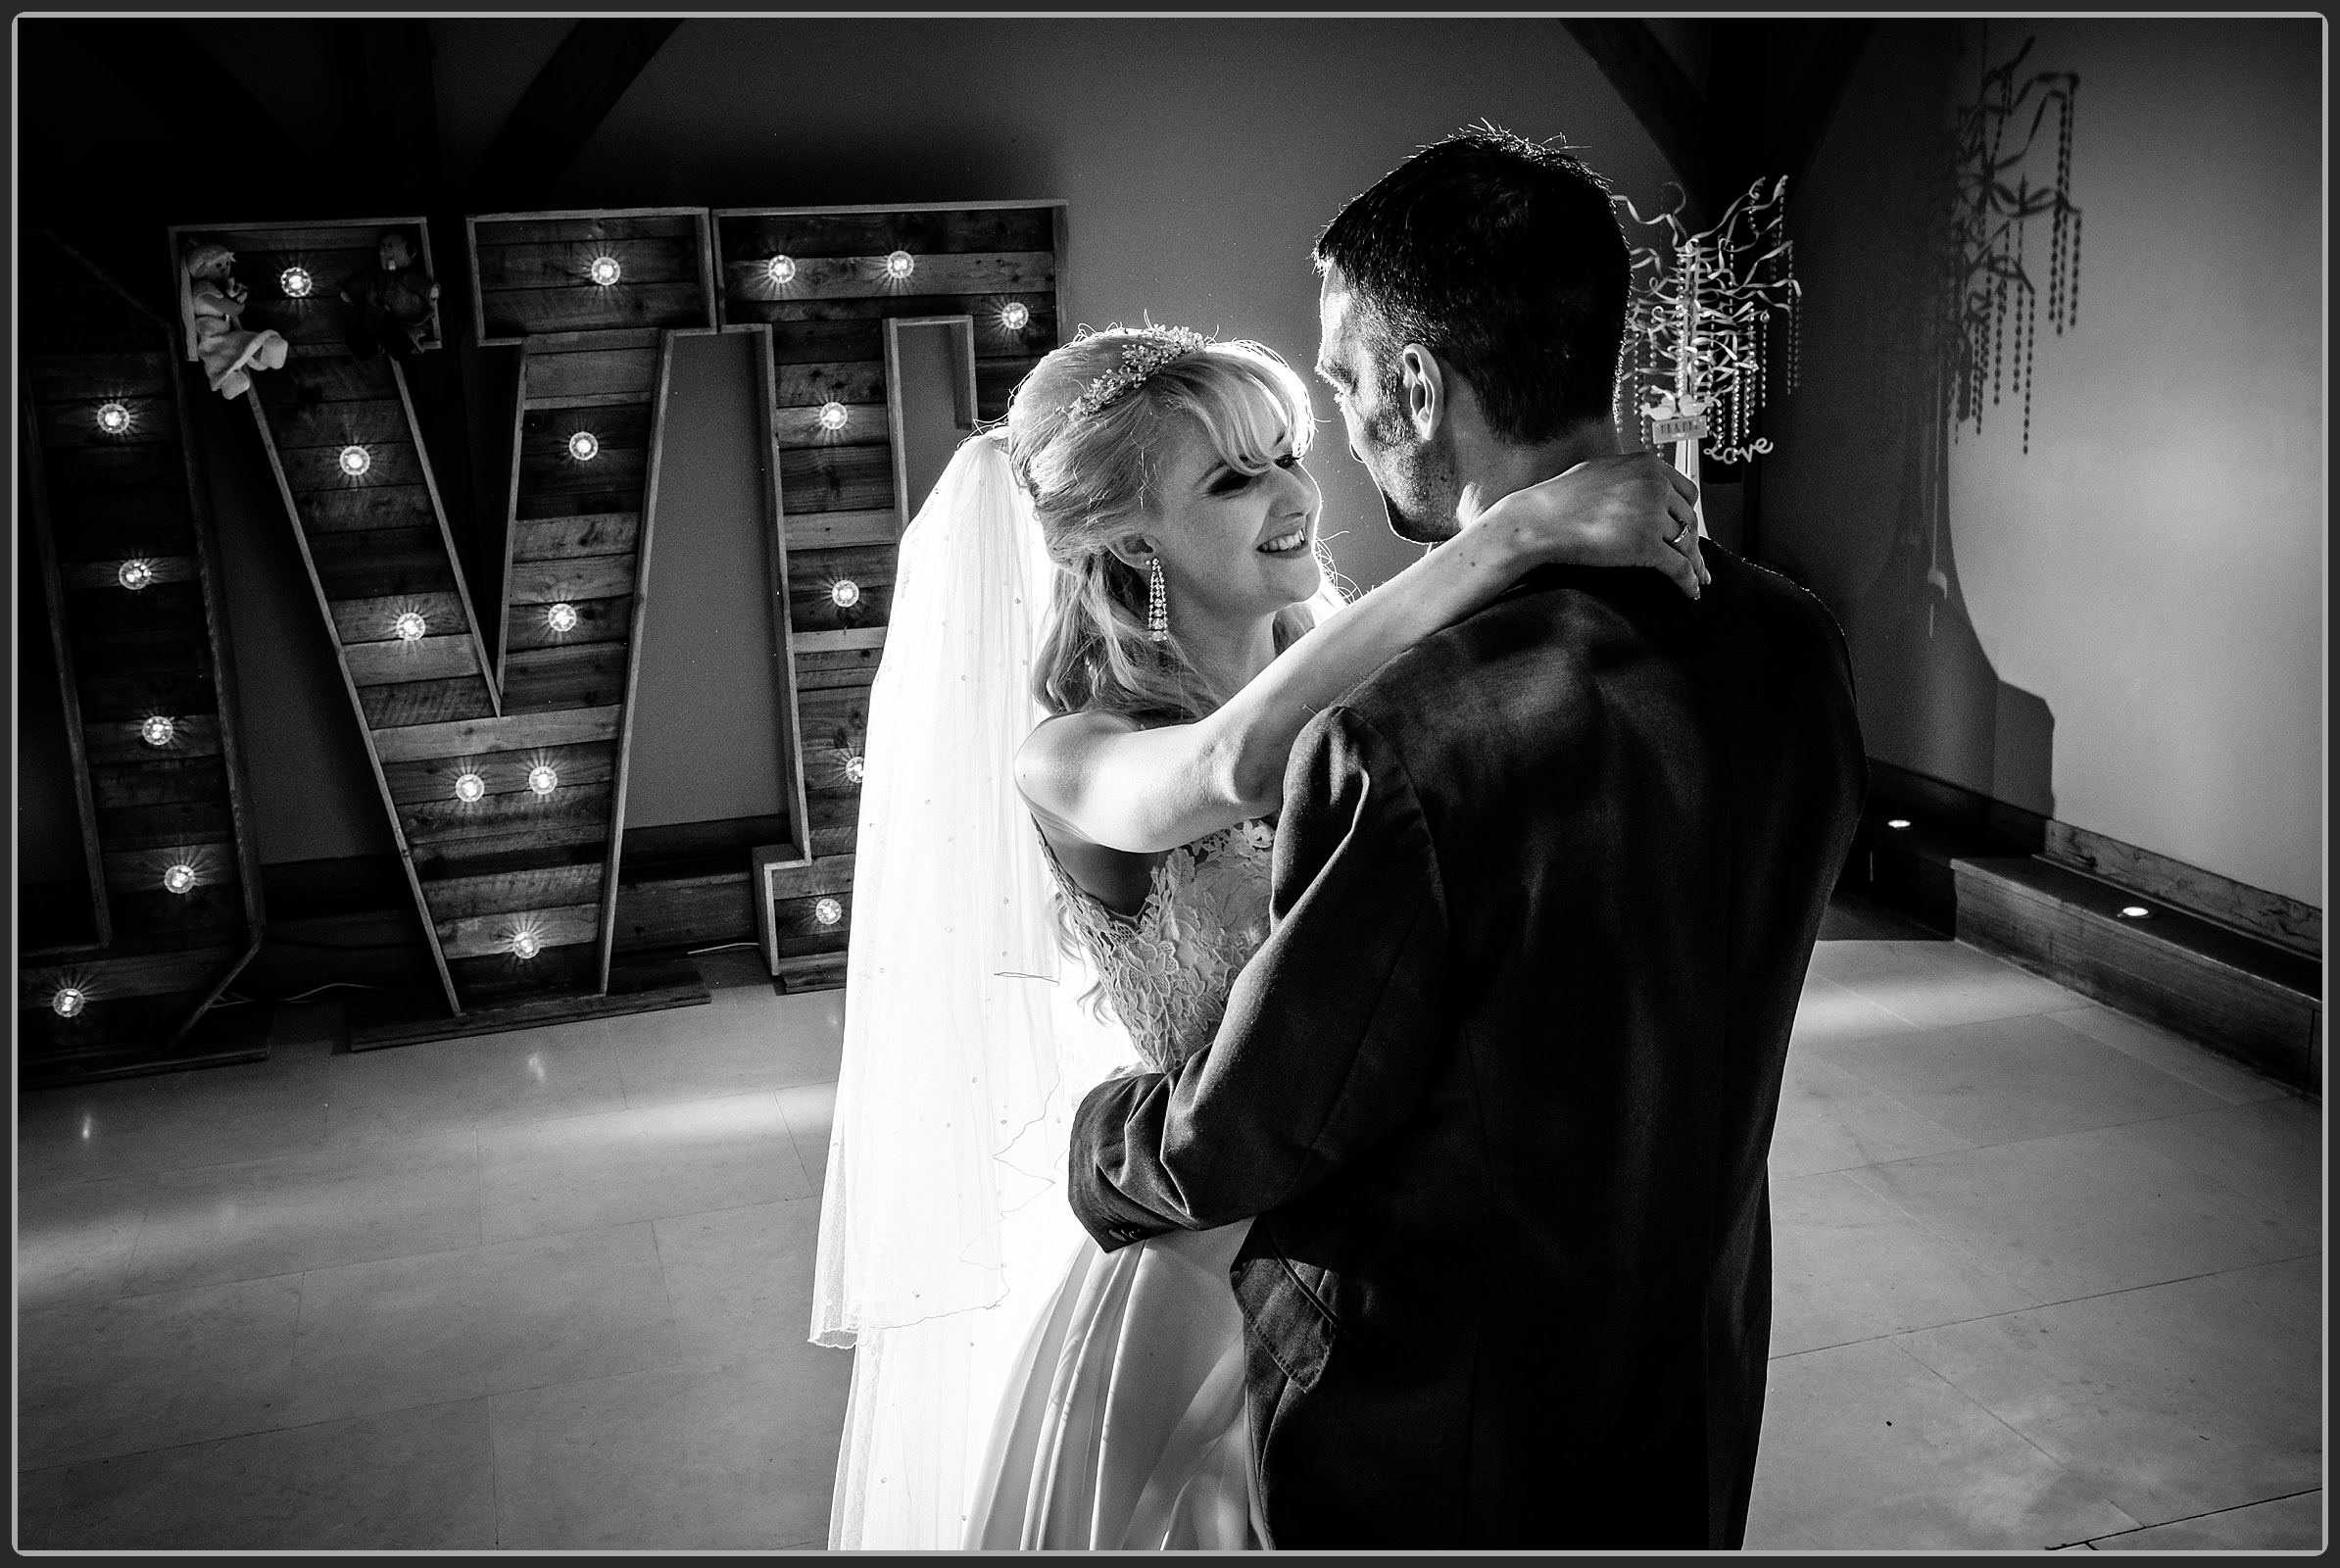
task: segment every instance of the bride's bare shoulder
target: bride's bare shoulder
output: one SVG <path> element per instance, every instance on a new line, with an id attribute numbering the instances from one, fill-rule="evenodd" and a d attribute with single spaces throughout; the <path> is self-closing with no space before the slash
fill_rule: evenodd
<path id="1" fill-rule="evenodd" d="M 1021 745 L 1015 760 L 1015 779 L 1019 791 L 1036 812 L 1051 816 L 1078 798 L 1080 779 L 1097 743 L 1140 730 L 1144 726 L 1126 715 L 1098 710 L 1083 710 L 1051 717 L 1039 724 Z"/>

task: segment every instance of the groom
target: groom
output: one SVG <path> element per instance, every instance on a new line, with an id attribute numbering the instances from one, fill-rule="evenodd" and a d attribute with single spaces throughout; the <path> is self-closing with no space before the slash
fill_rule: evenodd
<path id="1" fill-rule="evenodd" d="M 1792 1019 L 1827 898 L 1849 846 L 1866 775 L 1843 639 L 1815 598 L 1708 544 L 1712 582 L 1694 603 L 1654 572 L 1557 567 L 1383 667 L 1303 730 L 1288 770 L 1274 867 L 1273 933 L 1235 987 L 1217 1042 L 1171 1072 L 1111 1079 L 1081 1104 L 1070 1158 L 1075 1212 L 1101 1247 L 1257 1215 L 1231 1277 L 1245 1316 L 1250 1428 L 1267 1522 L 1277 1547 L 1715 1548 L 1742 1544 L 1764 1392 L 1771 1303 L 1767 1158 Z M 1319 240 L 1323 374 L 1401 537 L 1437 542 L 1504 494 L 1618 448 L 1609 416 L 1629 287 L 1626 246 L 1601 180 L 1565 155 L 1482 128 L 1425 149 L 1347 206 Z"/>

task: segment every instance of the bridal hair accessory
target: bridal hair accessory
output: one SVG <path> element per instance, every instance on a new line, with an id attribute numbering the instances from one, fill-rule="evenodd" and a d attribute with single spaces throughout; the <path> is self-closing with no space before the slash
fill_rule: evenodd
<path id="1" fill-rule="evenodd" d="M 1160 644 L 1169 642 L 1165 574 L 1159 555 L 1152 558 L 1149 573 L 1149 589 L 1147 614 L 1148 636 L 1153 643 Z"/>
<path id="2" fill-rule="evenodd" d="M 1139 338 L 1125 349 L 1120 365 L 1093 379 L 1070 406 L 1068 417 L 1075 420 L 1092 416 L 1121 400 L 1168 364 L 1204 349 L 1208 342 L 1200 333 L 1183 327 L 1146 325 L 1133 330 Z"/>

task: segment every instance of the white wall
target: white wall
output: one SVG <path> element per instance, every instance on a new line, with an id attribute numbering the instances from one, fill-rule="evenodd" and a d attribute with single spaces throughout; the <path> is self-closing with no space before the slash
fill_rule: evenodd
<path id="1" fill-rule="evenodd" d="M 2030 453 L 2021 451 L 2020 411 L 2004 403 L 1950 449 L 1946 514 L 1953 592 L 1928 639 L 1920 628 L 1924 568 L 1905 536 L 1913 513 L 1905 329 L 1918 280 L 1909 197 L 1953 95 L 1971 95 L 1981 26 L 1885 24 L 1799 192 L 1792 220 L 1808 300 L 1805 390 L 1778 406 L 1780 454 L 1766 476 L 1764 541 L 1835 605 L 1853 640 L 1872 753 L 2250 884 L 2321 906 L 2326 493 L 2319 24 L 2314 22 L 2107 20 L 1994 23 L 1991 59 L 2036 33 L 2029 67 L 2079 74 L 2071 193 L 2084 214 L 2078 322 L 2061 339 L 2040 328 Z"/>

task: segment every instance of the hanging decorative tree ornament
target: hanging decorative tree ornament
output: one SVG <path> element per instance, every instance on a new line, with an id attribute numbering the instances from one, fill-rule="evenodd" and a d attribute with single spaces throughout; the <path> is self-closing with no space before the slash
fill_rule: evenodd
<path id="1" fill-rule="evenodd" d="M 1777 333 L 1783 332 L 1785 390 L 1796 387 L 1801 288 L 1792 273 L 1792 243 L 1784 234 L 1784 175 L 1774 181 L 1757 178 L 1709 229 L 1693 234 L 1680 219 L 1687 197 L 1644 220 L 1628 199 L 1617 199 L 1634 223 L 1656 232 L 1648 245 L 1628 241 L 1634 282 L 1628 309 L 1628 350 L 1620 396 L 1633 399 L 1633 419 L 1646 442 L 1674 447 L 1673 465 L 1695 483 L 1703 443 L 1717 462 L 1742 462 L 1774 448 L 1755 428 L 1755 416 L 1765 403 Z"/>
<path id="2" fill-rule="evenodd" d="M 1942 263 L 1945 422 L 1955 437 L 1958 425 L 1969 423 L 1981 432 L 1986 381 L 1989 405 L 1997 406 L 2003 394 L 2022 397 L 2022 445 L 2027 455 L 2032 407 L 2034 342 L 2042 303 L 2053 332 L 2060 336 L 2076 318 L 2081 212 L 2069 198 L 2076 73 L 2044 71 L 2022 77 L 2022 69 L 2036 40 L 2031 37 L 2005 63 L 1983 71 L 1974 101 L 1962 106 L 1955 125 L 1954 191 L 1942 218 L 1947 227 L 1938 251 Z M 2025 236 L 2033 219 L 2050 220 L 2043 292 L 2026 268 Z M 2052 120 L 2056 160 L 2051 184 L 2034 184 L 2028 165 Z"/>

